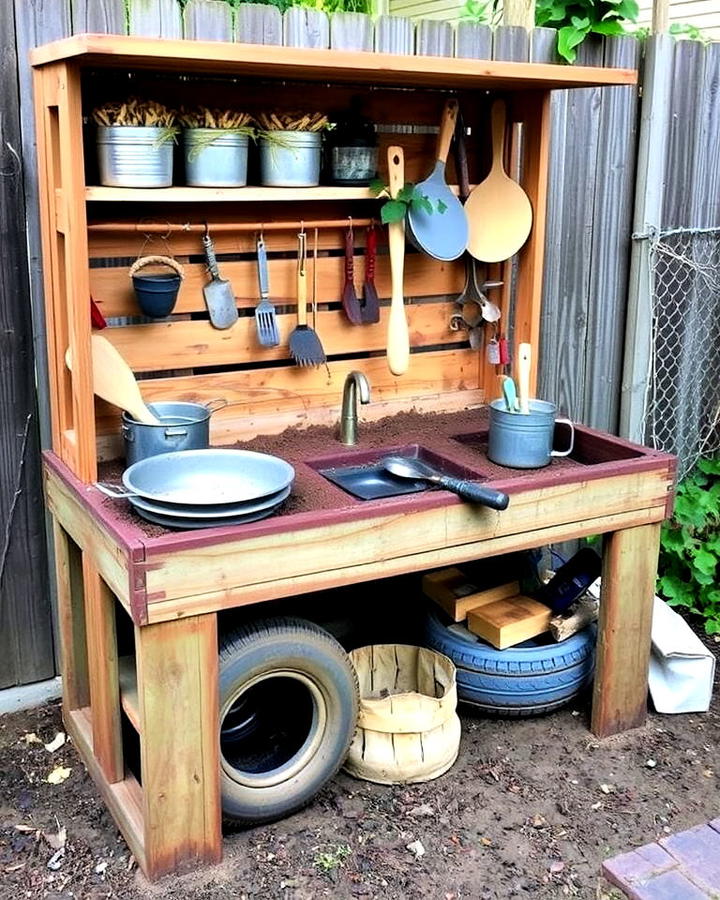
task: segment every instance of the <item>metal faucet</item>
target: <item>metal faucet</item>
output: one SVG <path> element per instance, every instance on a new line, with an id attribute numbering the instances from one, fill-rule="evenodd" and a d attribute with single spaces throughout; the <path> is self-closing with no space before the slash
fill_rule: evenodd
<path id="1" fill-rule="evenodd" d="M 370 400 L 370 386 L 365 374 L 354 369 L 347 375 L 344 383 L 340 424 L 340 440 L 342 444 L 350 446 L 357 444 L 357 429 L 358 425 L 357 408 L 358 389 L 361 404 L 368 404 Z"/>

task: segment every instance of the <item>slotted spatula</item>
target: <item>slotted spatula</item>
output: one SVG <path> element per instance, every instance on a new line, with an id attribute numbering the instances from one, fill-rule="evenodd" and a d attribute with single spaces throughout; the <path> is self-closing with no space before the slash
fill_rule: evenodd
<path id="1" fill-rule="evenodd" d="M 270 347 L 279 346 L 280 340 L 274 304 L 269 301 L 269 284 L 266 248 L 264 240 L 260 235 L 256 243 L 258 270 L 259 291 L 261 299 L 255 309 L 255 320 L 258 338 L 260 345 Z"/>
<path id="2" fill-rule="evenodd" d="M 326 360 L 326 356 L 318 335 L 307 323 L 307 301 L 306 236 L 304 232 L 298 235 L 297 299 L 298 303 L 297 318 L 298 324 L 289 336 L 289 346 L 290 352 L 297 365 L 302 367 L 322 365 Z"/>
<path id="3" fill-rule="evenodd" d="M 91 345 L 93 376 L 93 388 L 96 395 L 129 413 L 135 420 L 144 424 L 160 425 L 161 421 L 149 410 L 143 399 L 133 372 L 116 348 L 103 335 L 91 334 Z M 72 371 L 73 365 L 71 350 L 68 348 L 65 355 L 66 366 Z"/>

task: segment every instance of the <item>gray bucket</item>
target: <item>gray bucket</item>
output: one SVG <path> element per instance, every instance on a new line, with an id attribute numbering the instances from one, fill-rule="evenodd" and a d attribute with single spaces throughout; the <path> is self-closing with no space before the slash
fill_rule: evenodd
<path id="1" fill-rule="evenodd" d="M 184 149 L 186 181 L 189 186 L 218 187 L 241 187 L 247 185 L 248 135 L 220 129 L 200 128 L 184 130 Z"/>
<path id="2" fill-rule="evenodd" d="M 275 140 L 260 136 L 259 144 L 261 185 L 266 186 L 302 187 L 317 186 L 320 180 L 322 135 L 318 132 L 288 131 L 272 131 Z"/>
<path id="3" fill-rule="evenodd" d="M 132 126 L 98 126 L 97 143 L 100 183 L 105 186 L 124 187 L 167 187 L 172 185 L 173 161 L 173 139 L 162 139 L 167 129 L 156 127 Z"/>
<path id="4" fill-rule="evenodd" d="M 550 463 L 552 457 L 568 456 L 574 448 L 574 428 L 569 419 L 556 417 L 557 408 L 554 403 L 533 399 L 529 400 L 529 413 L 509 412 L 503 399 L 490 402 L 490 421 L 488 443 L 488 458 L 498 465 L 523 469 L 544 467 Z M 570 430 L 570 440 L 569 449 L 562 451 L 553 450 L 553 437 L 556 423 L 566 425 Z"/>
<path id="5" fill-rule="evenodd" d="M 160 425 L 145 424 L 133 419 L 126 411 L 122 415 L 122 433 L 124 441 L 126 461 L 129 466 L 140 460 L 163 453 L 195 449 L 207 449 L 209 445 L 209 420 L 213 410 L 202 404 L 186 402 L 157 402 L 148 404 L 148 408 L 162 421 Z"/>

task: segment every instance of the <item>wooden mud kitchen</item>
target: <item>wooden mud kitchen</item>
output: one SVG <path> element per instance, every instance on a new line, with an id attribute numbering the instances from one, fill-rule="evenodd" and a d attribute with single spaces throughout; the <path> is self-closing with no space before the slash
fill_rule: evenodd
<path id="1" fill-rule="evenodd" d="M 517 257 L 512 293 L 507 265 L 491 263 L 484 274 L 506 284 L 492 295 L 512 329 L 513 357 L 522 343 L 539 346 L 551 90 L 636 84 L 637 72 L 630 70 L 80 34 L 33 51 L 53 437 L 44 461 L 47 501 L 55 525 L 65 725 L 139 865 L 150 879 L 222 858 L 218 613 L 329 588 L 422 571 L 591 535 L 603 535 L 605 549 L 591 729 L 600 737 L 638 726 L 645 718 L 651 614 L 661 523 L 670 510 L 674 477 L 674 458 L 577 425 L 574 452 L 540 469 L 508 469 L 487 460 L 488 402 L 498 396 L 498 367 L 450 323 L 465 278 L 463 261 L 441 262 L 407 246 L 404 264 L 404 306 L 393 303 L 394 314 L 407 316 L 410 352 L 405 374 L 393 374 L 386 359 L 392 268 L 381 228 L 375 276 L 380 321 L 352 324 L 341 306 L 348 255 L 358 279 L 371 261 L 365 250 L 379 202 L 367 185 L 261 186 L 252 155 L 247 187 L 186 187 L 180 170 L 169 187 L 103 185 L 97 170 L 92 110 L 117 99 L 152 98 L 171 110 L 205 103 L 246 112 L 256 120 L 273 109 L 338 114 L 360 99 L 363 115 L 376 126 L 380 177 L 388 184 L 388 145 L 402 145 L 406 180 L 419 183 L 432 169 L 437 126 L 448 98 L 457 99 L 464 118 L 470 183 L 482 182 L 490 167 L 490 107 L 504 99 L 508 126 L 500 138 L 509 171 L 516 171 L 533 210 L 532 232 Z M 96 483 L 119 483 L 124 469 L 120 410 L 94 394 L 92 347 L 98 332 L 134 370 L 145 401 L 189 401 L 214 405 L 209 444 L 277 454 L 296 469 L 291 495 L 274 516 L 203 529 L 170 529 L 138 517 L 126 500 L 108 498 Z M 329 468 L 372 463 L 401 450 L 510 497 L 504 511 L 466 502 L 444 489 L 360 501 L 320 474 Z M 128 270 L 135 259 L 151 254 L 171 258 L 182 266 L 182 284 L 171 316 L 141 319 Z M 208 282 L 202 239 L 208 233 L 214 242 L 223 277 L 230 281 L 240 316 L 228 327 L 214 327 L 202 293 Z M 253 314 L 258 298 L 258 237 L 263 240 L 280 343 L 260 343 Z M 307 290 L 311 326 L 321 340 L 327 364 L 296 366 L 287 347 Z M 298 233 L 306 236 L 307 278 L 298 279 Z M 337 436 L 342 395 L 348 443 Z M 454 161 L 448 160 L 447 183 L 458 184 Z M 535 390 L 536 364 L 533 360 L 529 390 Z M 357 400 L 365 416 L 357 427 Z"/>

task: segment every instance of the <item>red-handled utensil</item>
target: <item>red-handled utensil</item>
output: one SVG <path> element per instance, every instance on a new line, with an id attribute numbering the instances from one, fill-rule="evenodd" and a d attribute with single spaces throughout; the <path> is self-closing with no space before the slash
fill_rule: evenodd
<path id="1" fill-rule="evenodd" d="M 362 324 L 363 320 L 361 306 L 356 294 L 354 282 L 354 235 L 352 225 L 350 225 L 346 231 L 345 240 L 345 280 L 342 295 L 342 304 L 348 319 L 353 324 Z"/>
<path id="2" fill-rule="evenodd" d="M 370 324 L 379 322 L 380 317 L 379 302 L 374 280 L 377 254 L 377 229 L 373 223 L 367 228 L 366 236 L 365 273 L 363 289 L 364 301 L 362 308 L 362 322 Z"/>

